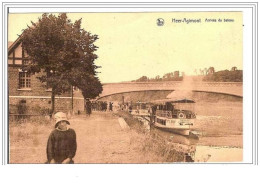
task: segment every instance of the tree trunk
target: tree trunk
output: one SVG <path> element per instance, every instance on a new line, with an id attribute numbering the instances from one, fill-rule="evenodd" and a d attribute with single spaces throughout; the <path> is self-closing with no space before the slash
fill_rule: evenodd
<path id="1" fill-rule="evenodd" d="M 53 115 L 55 111 L 55 93 L 52 89 L 51 101 L 52 105 L 51 110 L 51 115 Z"/>
<path id="2" fill-rule="evenodd" d="M 73 103 L 74 105 L 73 101 L 74 97 L 73 99 L 73 93 L 74 95 L 73 90 L 73 86 L 71 86 L 71 98 L 72 96 L 71 105 L 72 115 L 73 113 Z"/>

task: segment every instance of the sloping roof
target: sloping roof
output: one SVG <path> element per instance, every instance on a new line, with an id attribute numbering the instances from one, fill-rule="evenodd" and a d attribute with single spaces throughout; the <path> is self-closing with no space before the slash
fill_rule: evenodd
<path id="1" fill-rule="evenodd" d="M 12 51 L 12 50 L 18 46 L 21 42 L 21 36 L 23 35 L 21 35 L 15 40 L 17 41 L 13 42 L 9 47 L 9 41 L 8 44 L 8 56 Z"/>
<path id="2" fill-rule="evenodd" d="M 9 48 L 13 43 L 14 42 L 8 41 L 8 50 Z"/>

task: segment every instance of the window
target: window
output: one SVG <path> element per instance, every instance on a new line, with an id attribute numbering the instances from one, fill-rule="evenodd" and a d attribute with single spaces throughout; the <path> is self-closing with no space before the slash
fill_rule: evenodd
<path id="1" fill-rule="evenodd" d="M 29 88 L 31 87 L 31 83 L 30 74 L 26 72 L 22 71 L 20 72 L 19 73 L 19 87 L 20 89 L 25 88 Z"/>

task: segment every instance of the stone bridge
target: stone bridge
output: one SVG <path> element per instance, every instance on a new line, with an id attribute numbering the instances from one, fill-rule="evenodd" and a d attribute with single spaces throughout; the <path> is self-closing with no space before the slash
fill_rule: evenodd
<path id="1" fill-rule="evenodd" d="M 98 99 L 104 97 L 121 93 L 132 92 L 154 90 L 188 90 L 198 92 L 205 92 L 223 94 L 230 95 L 238 97 L 243 97 L 243 83 L 241 82 L 198 82 L 170 81 L 164 81 L 162 82 L 133 82 L 111 83 L 104 83 L 103 86 L 103 91 L 100 95 Z"/>

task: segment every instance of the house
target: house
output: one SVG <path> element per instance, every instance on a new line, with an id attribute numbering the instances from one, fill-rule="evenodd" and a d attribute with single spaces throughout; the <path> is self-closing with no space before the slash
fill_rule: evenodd
<path id="1" fill-rule="evenodd" d="M 51 89 L 47 89 L 45 84 L 41 83 L 37 77 L 39 74 L 32 75 L 22 70 L 22 66 L 27 63 L 26 53 L 23 49 L 22 44 L 20 36 L 14 43 L 8 42 L 8 77 L 9 109 L 9 113 L 17 114 L 19 107 L 21 104 L 27 108 L 27 114 L 37 114 L 48 113 L 51 109 Z M 55 111 L 71 112 L 75 113 L 84 112 L 84 99 L 82 95 L 80 90 L 76 88 L 71 88 L 71 91 L 60 95 L 56 95 L 55 102 Z"/>

